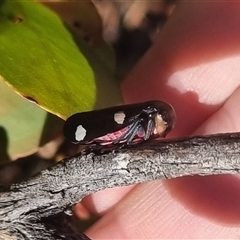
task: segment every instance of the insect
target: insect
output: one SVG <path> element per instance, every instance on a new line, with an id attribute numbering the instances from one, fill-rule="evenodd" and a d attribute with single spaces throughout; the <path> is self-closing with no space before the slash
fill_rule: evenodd
<path id="1" fill-rule="evenodd" d="M 112 107 L 104 109 L 87 112 L 77 113 L 69 117 L 66 121 L 63 130 L 65 137 L 73 143 L 85 144 L 90 145 L 94 144 L 101 145 L 112 145 L 123 144 L 132 145 L 150 139 L 148 138 L 165 137 L 170 132 L 174 125 L 175 121 L 175 111 L 170 104 L 157 100 L 141 103 Z"/>

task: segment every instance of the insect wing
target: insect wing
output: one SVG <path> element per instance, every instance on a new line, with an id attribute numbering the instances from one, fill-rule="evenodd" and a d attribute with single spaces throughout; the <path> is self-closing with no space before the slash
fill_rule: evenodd
<path id="1" fill-rule="evenodd" d="M 75 114 L 68 118 L 64 125 L 63 131 L 66 138 L 74 143 L 78 143 L 87 144 L 94 139 L 105 135 L 111 133 L 118 131 L 129 125 L 136 120 L 142 108 L 135 108 L 127 106 L 120 106 L 87 112 L 79 113 Z"/>

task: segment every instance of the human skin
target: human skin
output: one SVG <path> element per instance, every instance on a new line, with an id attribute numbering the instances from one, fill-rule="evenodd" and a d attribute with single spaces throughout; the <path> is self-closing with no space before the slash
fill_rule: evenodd
<path id="1" fill-rule="evenodd" d="M 169 137 L 177 137 L 197 134 L 201 135 L 223 132 L 240 131 L 240 10 L 240 3 L 235 2 L 199 1 L 185 1 L 180 3 L 148 52 L 124 81 L 122 87 L 125 103 L 139 102 L 156 99 L 168 102 L 175 108 L 177 116 L 177 124 Z M 154 181 L 133 186 L 102 191 L 86 198 L 83 202 L 84 206 L 93 213 L 103 217 L 85 233 L 92 239 L 174 239 L 218 238 L 239 239 L 240 233 L 240 181 L 238 176 L 220 175 L 203 177 L 197 176 L 158 181 Z"/>

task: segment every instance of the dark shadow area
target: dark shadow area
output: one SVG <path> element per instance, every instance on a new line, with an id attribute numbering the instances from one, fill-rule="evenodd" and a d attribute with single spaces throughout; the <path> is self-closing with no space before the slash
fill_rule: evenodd
<path id="1" fill-rule="evenodd" d="M 53 215 L 49 217 L 41 218 L 41 222 L 49 232 L 49 233 L 52 232 L 52 236 L 56 237 L 58 240 L 61 235 L 62 237 L 62 239 L 77 240 L 79 239 L 84 240 L 89 240 L 89 238 L 85 235 L 82 233 L 72 225 L 72 218 L 64 213 L 65 212 L 61 212 L 61 213 Z"/>
<path id="2" fill-rule="evenodd" d="M 41 171 L 45 169 L 51 165 L 55 163 L 53 162 L 55 161 L 45 160 L 41 158 L 36 154 L 35 154 L 22 158 L 20 158 L 16 160 L 6 164 L 0 165 L 0 185 L 4 186 L 23 181 L 29 179 L 30 177 L 35 175 Z"/>
<path id="3" fill-rule="evenodd" d="M 166 186 L 173 198 L 177 200 L 192 212 L 205 218 L 208 218 L 213 221 L 228 225 L 240 225 L 240 179 L 230 175 L 220 175 L 218 176 L 203 176 L 205 177 L 198 176 L 186 177 L 168 180 L 169 181 L 164 181 L 164 185 Z"/>
<path id="4" fill-rule="evenodd" d="M 84 232 L 85 231 L 94 224 L 101 218 L 97 216 L 93 216 L 93 215 L 88 218 L 86 219 L 80 219 L 76 217 L 73 218 L 72 221 L 73 226 L 80 232 Z"/>
<path id="5" fill-rule="evenodd" d="M 0 127 L 0 164 L 4 164 L 7 163 L 11 161 L 7 151 L 8 147 L 8 140 L 6 131 L 1 125 Z M 0 176 L 1 178 L 1 174 Z"/>
<path id="6" fill-rule="evenodd" d="M 63 134 L 62 130 L 65 121 L 62 119 L 50 113 L 47 113 L 47 114 L 43 128 L 39 144 L 39 146 L 41 146 L 54 139 L 58 136 Z"/>
<path id="7" fill-rule="evenodd" d="M 6 0 L 1 0 L 0 3 L 0 8 L 5 4 Z"/>
<path id="8" fill-rule="evenodd" d="M 128 72 L 133 68 L 136 63 L 145 53 L 150 47 L 152 44 L 152 42 L 150 38 L 148 33 L 145 31 L 140 29 L 136 29 L 130 30 L 122 28 L 119 34 L 120 35 L 118 39 L 113 45 L 114 51 L 115 49 L 116 60 L 116 64 L 117 74 L 120 75 L 126 74 Z"/>

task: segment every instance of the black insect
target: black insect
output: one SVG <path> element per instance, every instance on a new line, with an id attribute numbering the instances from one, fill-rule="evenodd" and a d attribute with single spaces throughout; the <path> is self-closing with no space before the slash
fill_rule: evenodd
<path id="1" fill-rule="evenodd" d="M 170 132 L 174 125 L 175 121 L 175 112 L 171 105 L 161 101 L 148 101 L 148 102 L 126 105 L 119 106 L 87 112 L 77 113 L 69 117 L 66 121 L 63 130 L 65 137 L 73 143 L 86 144 L 94 144 L 105 145 L 109 144 L 113 145 L 122 143 L 130 145 L 149 139 L 149 138 L 164 137 Z"/>

